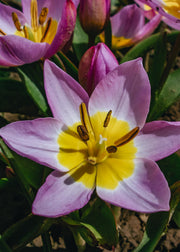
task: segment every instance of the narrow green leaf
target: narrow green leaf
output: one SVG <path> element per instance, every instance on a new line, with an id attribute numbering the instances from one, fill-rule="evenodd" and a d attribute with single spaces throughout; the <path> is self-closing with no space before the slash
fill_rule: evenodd
<path id="1" fill-rule="evenodd" d="M 58 55 L 64 64 L 65 67 L 68 74 L 72 75 L 70 76 L 73 77 L 77 82 L 78 80 L 78 70 L 76 66 L 70 61 L 66 55 L 61 52 L 58 52 Z"/>
<path id="2" fill-rule="evenodd" d="M 30 96 L 31 96 L 35 103 L 43 114 L 46 116 L 48 115 L 48 107 L 47 102 L 45 96 L 40 90 L 37 86 L 36 83 L 29 78 L 28 75 L 19 68 L 17 68 L 17 70 L 23 81 L 25 85 Z"/>
<path id="3" fill-rule="evenodd" d="M 13 250 L 19 249 L 26 245 L 27 243 L 31 242 L 34 238 L 43 233 L 47 231 L 55 221 L 55 219 L 51 219 L 37 216 L 30 214 L 30 215 L 19 221 L 7 229 L 2 235 L 4 239 Z"/>
<path id="4" fill-rule="evenodd" d="M 88 231 L 82 230 L 84 229 L 80 230 L 80 233 L 85 240 L 91 244 L 89 245 L 94 245 L 95 240 L 96 240 L 98 244 L 108 249 L 112 249 L 113 246 L 116 246 L 117 242 L 117 233 L 115 221 L 114 217 L 111 210 L 110 209 L 106 204 L 105 202 L 99 199 L 97 199 L 95 203 L 91 206 L 89 214 L 84 217 L 81 221 L 81 225 L 85 227 Z M 92 242 L 93 244 L 90 243 Z"/>
<path id="5" fill-rule="evenodd" d="M 105 43 L 111 50 L 112 42 L 112 35 L 111 22 L 109 21 L 106 27 L 104 33 L 105 31 Z"/>
<path id="6" fill-rule="evenodd" d="M 43 175 L 45 167 L 33 161 L 21 156 L 17 154 L 11 150 L 4 144 L 2 140 L 0 140 L 1 147 L 3 148 L 4 153 L 17 174 L 23 182 L 24 184 L 28 184 L 31 186 L 32 186 L 37 189 L 41 186 L 43 179 Z"/>
<path id="7" fill-rule="evenodd" d="M 177 69 L 177 70 L 171 73 L 168 78 L 159 95 L 148 117 L 148 120 L 152 121 L 163 115 L 164 112 L 174 103 L 180 98 L 180 90 L 179 86 L 180 80 L 180 69 Z"/>
<path id="8" fill-rule="evenodd" d="M 6 242 L 0 234 L 0 252 L 12 252 L 12 251 L 9 247 Z"/>
<path id="9" fill-rule="evenodd" d="M 175 211 L 173 218 L 173 219 L 178 227 L 180 228 L 180 204 L 179 204 Z"/>
<path id="10" fill-rule="evenodd" d="M 158 33 L 157 33 L 140 42 L 131 49 L 126 54 L 121 61 L 121 63 L 138 58 L 139 57 L 143 57 L 147 52 L 155 47 L 161 37 L 162 36 Z M 174 42 L 176 39 L 179 33 L 178 31 L 173 31 L 172 33 L 167 35 L 167 41 L 170 42 Z"/>
<path id="11" fill-rule="evenodd" d="M 25 88 L 23 83 L 19 81 L 3 77 L 5 78 L 0 78 L 0 92 L 1 96 L 0 103 L 0 111 L 3 112 L 8 112 L 6 111 L 13 113 L 22 113 L 26 114 L 27 112 L 27 108 L 28 108 L 32 109 L 33 107 L 32 106 L 33 104 L 29 96 L 27 95 L 26 88 Z"/>
<path id="12" fill-rule="evenodd" d="M 150 61 L 149 71 L 148 73 L 151 85 L 151 103 L 153 103 L 155 98 L 155 95 L 157 91 L 160 87 L 160 81 L 164 68 L 166 60 L 166 34 L 164 33 L 165 34 L 160 34 L 159 39 L 156 44 L 155 47 L 155 48 L 152 61 Z"/>
<path id="13" fill-rule="evenodd" d="M 158 160 L 158 164 L 160 167 L 168 182 L 168 183 L 170 186 L 179 180 L 180 176 L 180 156 L 175 153 L 174 154 L 159 161 Z"/>
<path id="14" fill-rule="evenodd" d="M 88 48 L 88 36 L 83 30 L 80 23 L 79 18 L 77 15 L 75 30 L 74 29 L 73 44 L 73 48 L 77 57 L 78 60 L 80 61 L 81 58 L 85 52 Z"/>

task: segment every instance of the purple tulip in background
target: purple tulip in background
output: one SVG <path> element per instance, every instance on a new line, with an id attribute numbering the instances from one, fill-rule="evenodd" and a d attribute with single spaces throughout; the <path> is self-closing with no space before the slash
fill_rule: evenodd
<path id="1" fill-rule="evenodd" d="M 166 0 L 135 0 L 136 2 L 142 6 L 141 4 L 147 5 L 149 6 L 155 11 L 162 15 L 162 20 L 170 26 L 175 29 L 180 30 L 180 1 L 178 0 L 172 0 L 174 1 Z"/>
<path id="2" fill-rule="evenodd" d="M 90 96 L 96 86 L 100 81 L 102 79 L 106 76 L 108 72 L 112 71 L 117 65 L 118 67 L 118 62 L 114 55 L 107 46 L 103 43 L 100 43 L 95 46 L 93 46 L 87 50 L 81 59 L 79 65 L 79 73 L 78 71 L 80 85 L 81 84 L 82 85 Z"/>
<path id="3" fill-rule="evenodd" d="M 8 146 L 19 154 L 55 170 L 48 177 L 37 193 L 32 209 L 34 214 L 51 217 L 62 216 L 82 207 L 87 204 L 95 188 L 98 196 L 102 199 L 112 204 L 135 211 L 144 212 L 169 211 L 170 191 L 166 179 L 155 161 L 159 160 L 171 154 L 180 148 L 180 122 L 155 121 L 145 124 L 150 104 L 150 83 L 140 58 L 121 64 L 111 71 L 98 83 L 90 98 L 83 88 L 70 76 L 49 60 L 45 60 L 44 73 L 46 95 L 54 118 L 43 118 L 32 120 L 14 122 L 0 129 L 0 135 Z"/>
<path id="4" fill-rule="evenodd" d="M 4 4 L 0 4 L 0 65 L 7 66 L 15 66 L 33 62 L 43 58 L 49 58 L 59 50 L 61 50 L 71 37 L 74 29 L 76 18 L 76 8 L 72 0 L 44 0 L 40 1 L 34 0 L 22 0 L 22 4 L 23 12 L 22 12 Z"/>
<path id="5" fill-rule="evenodd" d="M 80 0 L 79 15 L 81 24 L 85 32 L 90 36 L 94 37 L 103 31 L 103 30 L 109 19 L 110 11 L 110 0 Z"/>
<path id="6" fill-rule="evenodd" d="M 159 24 L 161 20 L 161 15 L 154 15 L 151 19 L 151 20 L 146 23 L 145 22 L 145 18 L 148 14 L 143 10 L 139 8 L 138 8 L 136 4 L 131 4 L 133 5 L 128 5 L 124 7 L 116 14 L 112 17 L 110 18 L 111 22 L 112 30 L 112 49 L 114 50 L 133 45 L 134 44 L 140 41 L 150 35 L 156 29 Z M 104 36 L 103 34 L 99 37 L 104 41 Z"/>

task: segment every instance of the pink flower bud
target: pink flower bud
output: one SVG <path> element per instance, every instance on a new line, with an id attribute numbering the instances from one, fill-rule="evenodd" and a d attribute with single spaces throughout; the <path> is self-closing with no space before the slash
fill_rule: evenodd
<path id="1" fill-rule="evenodd" d="M 114 55 L 107 46 L 103 43 L 100 43 L 95 46 L 93 46 L 87 50 L 81 59 L 79 66 L 79 81 L 84 88 L 85 88 L 89 95 L 90 95 L 96 86 L 100 81 L 102 79 L 106 76 L 108 72 L 112 71 L 117 65 L 118 67 L 118 62 L 115 57 Z"/>
<path id="2" fill-rule="evenodd" d="M 80 21 L 83 28 L 86 33 L 90 36 L 95 36 L 102 32 L 106 24 L 109 19 L 110 9 L 110 0 L 80 0 L 80 7 L 79 11 Z"/>

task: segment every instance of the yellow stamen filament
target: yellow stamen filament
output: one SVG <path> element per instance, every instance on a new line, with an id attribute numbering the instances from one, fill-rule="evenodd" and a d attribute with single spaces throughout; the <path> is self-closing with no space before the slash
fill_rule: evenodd
<path id="1" fill-rule="evenodd" d="M 87 131 L 85 127 L 86 126 L 80 125 L 77 126 L 77 131 L 80 137 L 83 141 L 88 141 L 89 140 L 89 136 Z"/>
<path id="2" fill-rule="evenodd" d="M 112 112 L 112 110 L 110 110 L 107 114 L 104 122 L 103 127 L 107 127 L 109 124 Z"/>
<path id="3" fill-rule="evenodd" d="M 85 103 L 81 103 L 80 108 L 80 114 L 82 125 L 84 125 L 86 129 L 89 134 L 89 137 L 92 139 L 96 138 L 94 136 L 94 134 L 91 123 L 86 107 Z"/>
<path id="4" fill-rule="evenodd" d="M 37 31 L 38 27 L 38 9 L 37 0 L 31 0 L 31 26 L 33 30 L 33 31 Z"/>
<path id="5" fill-rule="evenodd" d="M 28 40 L 29 36 L 28 31 L 26 26 L 24 26 L 23 29 L 24 34 L 25 38 L 27 38 Z"/>
<path id="6" fill-rule="evenodd" d="M 133 129 L 118 140 L 114 142 L 115 146 L 118 147 L 119 147 L 127 143 L 133 139 L 139 132 L 139 127 L 136 127 Z"/>
<path id="7" fill-rule="evenodd" d="M 39 18 L 39 24 L 42 25 L 43 25 L 46 20 L 48 13 L 48 9 L 49 8 L 46 7 L 42 8 Z"/>
<path id="8" fill-rule="evenodd" d="M 48 33 L 48 32 L 50 29 L 51 24 L 52 22 L 52 18 L 49 18 L 46 24 L 45 30 L 40 42 L 44 42 Z"/>
<path id="9" fill-rule="evenodd" d="M 12 12 L 12 18 L 15 26 L 18 31 L 22 31 L 20 22 L 18 16 L 15 12 Z"/>
<path id="10" fill-rule="evenodd" d="M 6 33 L 0 29 L 0 35 L 6 35 Z"/>

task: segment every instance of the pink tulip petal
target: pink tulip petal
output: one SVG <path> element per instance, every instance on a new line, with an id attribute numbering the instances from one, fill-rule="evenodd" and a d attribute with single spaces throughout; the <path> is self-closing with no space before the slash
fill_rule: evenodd
<path id="1" fill-rule="evenodd" d="M 108 202 L 115 205 L 135 211 L 141 212 L 148 213 L 159 211 L 168 211 L 169 209 L 170 191 L 166 180 L 163 174 L 160 170 L 156 163 L 150 160 L 144 159 L 136 159 L 135 162 L 135 169 L 133 175 L 128 178 L 123 180 L 119 182 L 118 186 L 113 190 L 109 190 L 104 188 L 96 187 L 97 193 L 99 197 Z M 97 178 L 98 180 L 98 173 Z"/>
<path id="2" fill-rule="evenodd" d="M 72 125 L 76 122 L 80 121 L 79 105 L 83 102 L 88 103 L 88 99 L 89 99 L 87 94 L 81 86 L 69 75 L 59 68 L 53 63 L 46 59 L 44 66 L 44 72 L 45 86 L 47 98 L 53 114 L 55 118 L 63 120 L 64 124 L 68 126 Z"/>
<path id="3" fill-rule="evenodd" d="M 133 38 L 139 31 L 144 25 L 144 20 L 145 22 L 144 16 L 140 8 L 137 7 L 136 4 L 132 4 L 134 5 L 129 5 L 121 9 L 117 14 L 112 17 L 111 16 L 112 34 L 117 37 Z"/>
<path id="4" fill-rule="evenodd" d="M 52 42 L 45 56 L 45 58 L 49 58 L 59 50 L 61 50 L 71 38 L 72 33 L 73 33 L 76 21 L 76 9 L 74 4 L 71 0 L 67 0 L 63 6 L 61 6 L 62 12 L 61 20 L 59 22 L 57 31 L 53 41 Z M 57 5 L 57 3 L 53 5 L 54 7 L 54 9 L 58 10 Z"/>
<path id="5" fill-rule="evenodd" d="M 94 189 L 94 187 L 90 188 L 86 188 L 83 184 L 79 182 L 75 182 L 71 176 L 67 173 L 64 174 L 56 171 L 52 173 L 47 177 L 46 181 L 39 190 L 34 201 L 32 206 L 32 210 L 33 214 L 40 215 L 48 217 L 57 217 L 68 214 L 71 212 L 81 208 L 88 203 L 89 200 Z"/>
<path id="6" fill-rule="evenodd" d="M 165 157 L 170 155 L 176 151 L 180 148 L 180 122 L 173 122 L 159 121 L 155 121 L 146 124 L 139 134 L 134 140 L 136 145 L 138 149 L 136 156 L 142 158 L 146 158 L 151 159 L 155 161 L 159 160 Z"/>
<path id="7" fill-rule="evenodd" d="M 42 119 L 37 119 L 29 121 L 20 121 L 12 123 L 0 129 L 0 135 L 8 146 L 12 149 L 19 154 L 23 156 L 31 159 L 41 164 L 49 167 L 55 169 L 62 171 L 67 171 L 67 168 L 61 166 L 58 160 L 57 155 L 59 151 L 59 146 L 57 140 L 59 135 L 62 131 L 63 124 L 59 121 L 53 118 L 40 118 Z"/>
<path id="8" fill-rule="evenodd" d="M 117 119 L 127 121 L 132 129 L 137 126 L 142 127 L 145 122 L 149 108 L 150 96 L 150 85 L 147 74 L 144 69 L 142 65 L 142 61 L 140 58 L 135 60 L 124 63 L 119 66 L 109 73 L 104 79 L 100 81 L 90 98 L 89 105 L 89 111 L 90 115 L 94 114 L 98 111 L 107 111 L 112 110 L 112 116 L 116 117 Z"/>
<path id="9" fill-rule="evenodd" d="M 27 63 L 31 63 L 38 60 L 43 57 L 49 46 L 47 43 L 36 43 L 21 37 L 13 35 L 9 35 L 5 36 L 1 36 L 0 39 L 0 64 L 6 66 L 12 66 L 21 65 Z"/>
<path id="10" fill-rule="evenodd" d="M 6 33 L 7 34 L 14 34 L 16 30 L 16 28 L 13 21 L 12 16 L 12 12 L 15 12 L 18 16 L 19 20 L 22 26 L 23 25 L 27 22 L 27 21 L 23 13 L 16 9 L 6 5 L 0 3 L 0 29 Z"/>

